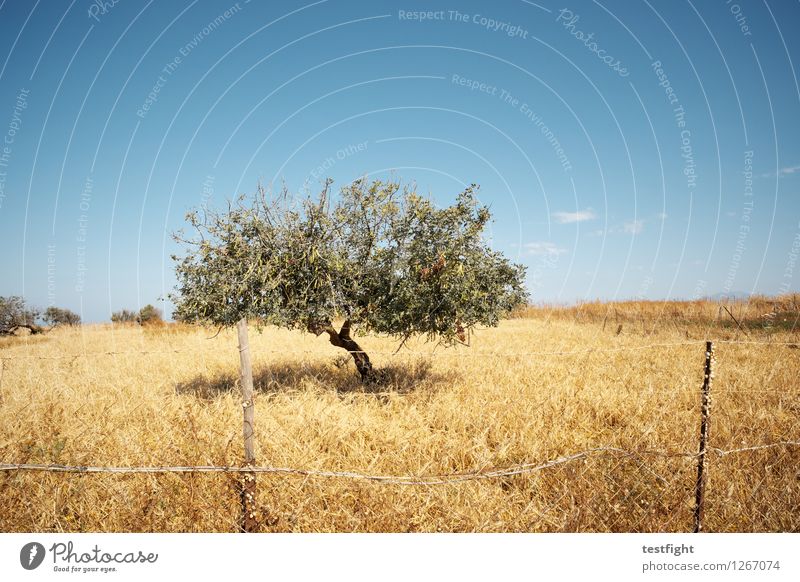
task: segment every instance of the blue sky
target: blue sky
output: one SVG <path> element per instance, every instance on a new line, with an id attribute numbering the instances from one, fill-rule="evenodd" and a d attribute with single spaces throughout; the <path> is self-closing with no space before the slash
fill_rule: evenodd
<path id="1" fill-rule="evenodd" d="M 566 303 L 584 299 L 689 298 L 727 292 L 779 293 L 798 290 L 800 239 L 800 90 L 794 65 L 800 66 L 800 42 L 792 32 L 800 17 L 800 2 L 713 1 L 427 2 L 133 2 L 0 0 L 0 232 L 2 236 L 0 295 L 21 294 L 37 306 L 59 305 L 79 311 L 87 321 L 105 321 L 113 310 L 160 302 L 174 286 L 171 233 L 183 226 L 186 210 L 204 203 L 218 205 L 236 194 L 253 192 L 258 182 L 314 191 L 327 175 L 341 185 L 359 176 L 400 177 L 444 205 L 473 181 L 496 218 L 488 235 L 494 248 L 529 266 L 527 283 L 535 301 Z"/>

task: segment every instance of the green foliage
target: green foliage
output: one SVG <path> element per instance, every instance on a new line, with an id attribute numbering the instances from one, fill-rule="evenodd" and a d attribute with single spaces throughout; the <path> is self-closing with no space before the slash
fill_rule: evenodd
<path id="1" fill-rule="evenodd" d="M 127 323 L 150 324 L 159 323 L 163 321 L 161 310 L 148 303 L 138 311 L 139 312 L 125 309 L 112 313 L 111 317 L 111 321 L 115 323 Z"/>
<path id="2" fill-rule="evenodd" d="M 163 321 L 161 310 L 149 304 L 141 308 L 136 319 L 141 325 L 159 323 Z"/>
<path id="3" fill-rule="evenodd" d="M 79 315 L 68 309 L 51 306 L 46 309 L 43 315 L 43 319 L 47 325 L 53 326 L 62 325 L 74 326 L 80 324 L 81 319 Z"/>
<path id="4" fill-rule="evenodd" d="M 8 333 L 18 326 L 30 327 L 33 331 L 36 327 L 36 321 L 40 314 L 38 310 L 27 305 L 25 299 L 19 296 L 10 296 L 8 297 L 0 297 L 0 333 Z"/>
<path id="5" fill-rule="evenodd" d="M 125 309 L 120 310 L 112 313 L 111 317 L 111 321 L 115 323 L 130 323 L 138 321 L 138 312 L 132 311 Z"/>
<path id="6" fill-rule="evenodd" d="M 205 209 L 187 214 L 187 220 L 196 232 L 196 238 L 175 237 L 188 248 L 184 257 L 174 257 L 178 282 L 175 318 L 185 321 L 200 321 L 226 327 L 244 317 L 288 328 L 300 328 L 317 332 L 338 316 L 350 321 L 353 328 L 405 338 L 418 333 L 451 344 L 476 325 L 497 325 L 499 318 L 528 299 L 523 286 L 524 266 L 513 264 L 487 246 L 481 235 L 490 218 L 489 208 L 479 205 L 474 184 L 458 196 L 455 204 L 439 210 L 432 201 L 395 182 L 358 180 L 343 188 L 335 201 L 330 198 L 328 181 L 318 198 L 293 198 L 285 191 L 269 199 L 261 188 L 252 201 L 242 196 L 221 213 Z"/>

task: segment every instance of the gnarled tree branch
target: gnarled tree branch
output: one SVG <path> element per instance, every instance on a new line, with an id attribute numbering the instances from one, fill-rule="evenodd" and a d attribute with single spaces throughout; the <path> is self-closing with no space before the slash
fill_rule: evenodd
<path id="1" fill-rule="evenodd" d="M 330 343 L 335 346 L 346 350 L 350 353 L 363 382 L 372 382 L 375 378 L 374 370 L 368 355 L 363 350 L 355 340 L 350 336 L 351 324 L 350 320 L 345 320 L 339 332 L 334 327 L 330 321 L 318 322 L 309 323 L 307 327 L 310 332 L 318 336 L 324 333 L 328 334 Z"/>

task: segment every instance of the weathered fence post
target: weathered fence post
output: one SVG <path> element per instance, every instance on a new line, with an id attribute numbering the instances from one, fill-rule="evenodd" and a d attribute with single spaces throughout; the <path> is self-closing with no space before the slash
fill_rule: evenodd
<path id="1" fill-rule="evenodd" d="M 240 359 L 240 372 L 243 418 L 244 458 L 246 468 L 255 466 L 253 381 L 247 324 L 247 319 L 243 318 L 237 324 L 237 328 Z M 241 528 L 242 532 L 253 532 L 257 530 L 258 525 L 256 513 L 256 479 L 255 472 L 243 472 L 240 494 L 242 513 Z"/>
<path id="2" fill-rule="evenodd" d="M 702 388 L 700 436 L 697 475 L 695 490 L 694 533 L 700 533 L 703 529 L 703 522 L 705 495 L 705 488 L 707 477 L 707 461 L 706 457 L 710 420 L 710 393 L 713 376 L 714 350 L 712 341 L 706 341 L 704 376 Z"/>

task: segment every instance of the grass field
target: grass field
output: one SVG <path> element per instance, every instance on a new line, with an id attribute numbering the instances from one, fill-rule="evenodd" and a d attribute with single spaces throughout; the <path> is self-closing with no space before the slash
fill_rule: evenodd
<path id="1" fill-rule="evenodd" d="M 444 348 L 418 341 L 393 354 L 398 345 L 390 339 L 366 336 L 359 341 L 385 375 L 385 383 L 374 387 L 360 385 L 353 365 L 321 337 L 270 328 L 250 332 L 256 379 L 256 449 L 258 465 L 411 477 L 487 471 L 516 465 L 537 464 L 601 446 L 635 452 L 601 451 L 530 473 L 434 485 L 413 485 L 299 474 L 267 474 L 258 476 L 259 517 L 263 531 L 691 531 L 696 467 L 698 440 L 705 339 L 717 340 L 705 525 L 707 531 L 800 531 L 800 447 L 785 445 L 721 455 L 715 452 L 800 439 L 800 359 L 796 296 L 728 306 L 738 323 L 715 303 L 637 303 L 531 308 L 495 328 L 476 331 L 469 347 Z M 238 394 L 238 355 L 235 331 L 216 331 L 173 325 L 158 327 L 91 325 L 28 338 L 6 339 L 0 346 L 0 462 L 106 466 L 239 465 L 242 457 L 241 399 Z M 0 470 L 0 531 L 235 531 L 240 516 L 235 474 L 70 474 Z"/>

